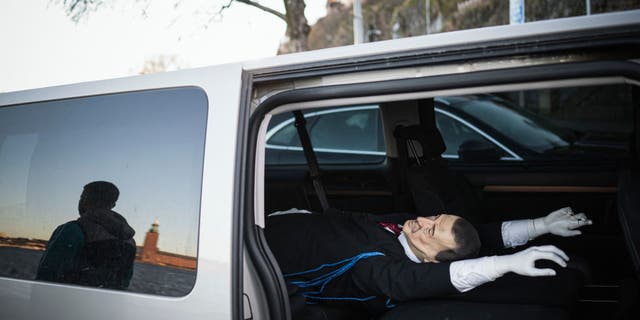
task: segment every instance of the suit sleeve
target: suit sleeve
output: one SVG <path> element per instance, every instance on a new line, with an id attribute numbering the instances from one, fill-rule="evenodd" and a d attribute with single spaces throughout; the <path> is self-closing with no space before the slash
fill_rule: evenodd
<path id="1" fill-rule="evenodd" d="M 415 299 L 446 296 L 458 292 L 451 283 L 449 272 L 449 263 L 415 263 L 408 260 L 396 260 L 385 257 L 375 257 L 362 261 L 354 267 L 353 276 L 355 285 L 361 290 L 367 294 L 382 296 L 390 298 L 394 301 L 404 301 Z"/>
<path id="2" fill-rule="evenodd" d="M 501 221 L 496 223 L 492 223 L 477 225 L 475 226 L 479 236 L 481 244 L 480 256 L 491 255 L 496 253 L 496 251 L 504 248 L 504 244 L 502 236 L 501 225 L 502 225 Z"/>

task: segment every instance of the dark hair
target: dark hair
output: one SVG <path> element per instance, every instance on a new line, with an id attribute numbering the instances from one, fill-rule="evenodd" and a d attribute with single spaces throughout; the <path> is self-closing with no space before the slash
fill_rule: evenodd
<path id="1" fill-rule="evenodd" d="M 469 258 L 473 258 L 477 256 L 479 252 L 481 244 L 478 234 L 474 226 L 465 219 L 460 217 L 454 223 L 452 227 L 452 233 L 457 246 L 453 249 L 450 249 L 439 252 L 435 257 L 436 260 L 440 262 L 460 260 Z"/>
<path id="2" fill-rule="evenodd" d="M 84 186 L 83 194 L 85 201 L 86 205 L 92 208 L 98 208 L 111 209 L 115 204 L 118 199 L 119 195 L 119 191 L 117 187 L 112 183 L 104 181 L 94 181 Z"/>

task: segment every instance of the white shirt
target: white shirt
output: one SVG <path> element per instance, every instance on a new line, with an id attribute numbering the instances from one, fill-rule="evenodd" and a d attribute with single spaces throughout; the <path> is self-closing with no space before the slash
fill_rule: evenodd
<path id="1" fill-rule="evenodd" d="M 415 254 L 411 249 L 409 245 L 405 235 L 402 231 L 398 237 L 398 239 L 403 248 L 406 255 L 410 260 L 417 263 L 421 263 L 422 262 Z"/>

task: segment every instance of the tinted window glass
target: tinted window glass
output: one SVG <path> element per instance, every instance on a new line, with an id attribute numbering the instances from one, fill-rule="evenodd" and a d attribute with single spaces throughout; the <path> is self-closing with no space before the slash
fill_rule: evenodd
<path id="1" fill-rule="evenodd" d="M 484 123 L 488 123 L 496 130 L 514 140 L 518 141 L 526 147 L 535 152 L 541 153 L 557 147 L 565 147 L 569 145 L 559 134 L 547 128 L 539 121 L 535 121 L 532 116 L 527 116 L 525 112 L 519 112 L 510 108 L 505 104 L 491 100 L 470 100 L 456 105 L 456 108 L 464 112 Z"/>
<path id="2" fill-rule="evenodd" d="M 458 151 L 464 142 L 476 140 L 477 141 L 481 141 L 492 146 L 498 151 L 500 157 L 504 157 L 509 156 L 506 152 L 485 138 L 471 127 L 447 114 L 440 112 L 436 112 L 436 123 L 437 127 L 440 132 L 445 143 L 446 149 L 442 156 L 443 158 L 454 159 L 458 159 L 459 157 Z"/>
<path id="3" fill-rule="evenodd" d="M 300 147 L 300 141 L 298 137 L 297 129 L 293 123 L 290 123 L 275 133 L 271 139 L 269 139 L 268 143 L 275 146 L 296 147 Z"/>
<path id="4" fill-rule="evenodd" d="M 385 149 L 379 110 L 377 106 L 364 106 L 362 107 L 345 107 L 306 112 L 305 116 L 307 123 L 307 129 L 319 163 L 329 164 L 334 163 L 375 163 L 383 161 L 385 157 Z M 280 122 L 276 121 L 271 124 L 267 137 L 267 164 L 306 164 L 294 120 L 292 115 L 286 118 L 280 118 Z"/>
<path id="5" fill-rule="evenodd" d="M 561 160 L 565 159 L 588 160 L 625 158 L 629 151 L 629 138 L 633 130 L 633 85 L 604 85 L 567 88 L 522 91 L 462 96 L 439 97 L 443 109 L 453 113 L 479 128 L 488 136 L 515 153 L 524 160 Z"/>
<path id="6" fill-rule="evenodd" d="M 56 282 L 174 296 L 186 295 L 195 284 L 199 207 L 207 101 L 205 93 L 198 88 L 177 88 L 173 89 L 107 95 L 38 103 L 0 108 L 0 276 Z"/>
<path id="7" fill-rule="evenodd" d="M 333 113 L 318 116 L 310 129 L 312 144 L 314 148 L 323 149 L 348 150 L 373 152 L 380 151 L 385 151 L 379 149 L 378 140 L 378 109 L 371 109 L 369 110 L 361 110 Z"/>

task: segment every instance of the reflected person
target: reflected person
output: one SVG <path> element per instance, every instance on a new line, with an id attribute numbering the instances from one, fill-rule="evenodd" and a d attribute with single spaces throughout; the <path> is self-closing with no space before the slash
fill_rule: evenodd
<path id="1" fill-rule="evenodd" d="M 52 234 L 39 264 L 36 279 L 40 280 L 114 289 L 126 289 L 129 285 L 133 272 L 133 267 L 136 251 L 136 244 L 133 238 L 135 231 L 127 222 L 123 216 L 112 210 L 115 206 L 119 196 L 119 190 L 113 183 L 102 181 L 95 181 L 85 185 L 78 204 L 79 218 L 58 226 Z"/>

